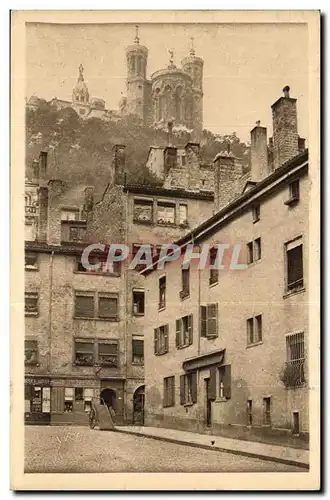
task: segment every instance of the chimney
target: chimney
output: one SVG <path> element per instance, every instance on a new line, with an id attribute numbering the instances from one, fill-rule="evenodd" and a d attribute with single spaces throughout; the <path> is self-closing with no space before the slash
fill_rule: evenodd
<path id="1" fill-rule="evenodd" d="M 39 241 L 47 241 L 48 217 L 48 189 L 46 186 L 38 187 L 38 194 L 39 216 L 38 222 L 37 239 Z"/>
<path id="2" fill-rule="evenodd" d="M 48 244 L 55 245 L 61 245 L 61 212 L 59 200 L 61 194 L 62 194 L 64 185 L 62 181 L 57 179 L 53 179 L 48 181 L 48 231 L 47 238 Z"/>
<path id="3" fill-rule="evenodd" d="M 164 172 L 165 176 L 167 175 L 171 168 L 175 168 L 177 165 L 177 149 L 173 144 L 173 122 L 169 121 L 168 124 L 168 144 L 164 151 Z"/>
<path id="4" fill-rule="evenodd" d="M 260 121 L 257 121 L 255 127 L 251 131 L 251 180 L 257 182 L 258 182 L 268 175 L 268 160 L 267 137 L 267 131 L 266 127 L 260 126 Z"/>
<path id="5" fill-rule="evenodd" d="M 286 162 L 298 154 L 298 143 L 297 120 L 296 99 L 290 97 L 290 87 L 286 86 L 283 90 L 284 96 L 279 98 L 272 106 L 273 126 L 274 159 L 274 164 L 275 170 L 281 166 Z"/>
<path id="6" fill-rule="evenodd" d="M 32 163 L 32 178 L 33 182 L 38 183 L 39 183 L 39 173 L 40 169 L 39 162 L 38 160 L 34 159 Z"/>
<path id="7" fill-rule="evenodd" d="M 214 213 L 217 212 L 229 203 L 238 195 L 237 181 L 242 175 L 242 166 L 238 159 L 232 153 L 227 151 L 218 153 L 213 161 L 214 167 Z"/>
<path id="8" fill-rule="evenodd" d="M 48 153 L 45 151 L 41 151 L 39 157 L 39 178 L 43 179 L 45 176 L 47 171 Z"/>
<path id="9" fill-rule="evenodd" d="M 113 160 L 114 180 L 114 184 L 120 185 L 124 185 L 125 181 L 125 169 L 126 165 L 125 150 L 125 145 L 117 144 L 115 145 L 114 145 L 112 149 L 113 153 Z"/>

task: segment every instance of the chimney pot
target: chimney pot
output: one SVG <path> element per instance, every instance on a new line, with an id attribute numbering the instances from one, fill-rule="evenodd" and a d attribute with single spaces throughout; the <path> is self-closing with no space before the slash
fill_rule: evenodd
<path id="1" fill-rule="evenodd" d="M 261 122 L 259 119 L 257 122 L 256 120 L 256 125 L 259 127 L 261 123 Z"/>
<path id="2" fill-rule="evenodd" d="M 283 89 L 284 97 L 288 97 L 289 99 L 290 95 L 290 88 L 289 86 L 285 86 Z"/>

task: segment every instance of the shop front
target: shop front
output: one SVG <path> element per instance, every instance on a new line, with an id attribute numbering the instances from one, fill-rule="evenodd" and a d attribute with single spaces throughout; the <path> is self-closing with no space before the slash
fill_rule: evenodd
<path id="1" fill-rule="evenodd" d="M 24 420 L 26 424 L 35 425 L 46 425 L 50 424 L 51 416 L 51 410 L 50 406 L 51 396 L 50 379 L 42 377 L 25 377 L 25 393 Z"/>

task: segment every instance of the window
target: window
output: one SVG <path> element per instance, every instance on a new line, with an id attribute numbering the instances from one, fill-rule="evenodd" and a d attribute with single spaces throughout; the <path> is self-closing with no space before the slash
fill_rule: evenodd
<path id="1" fill-rule="evenodd" d="M 197 402 L 197 372 L 191 372 L 180 376 L 180 404 L 183 405 L 188 404 L 192 404 Z"/>
<path id="2" fill-rule="evenodd" d="M 75 343 L 75 364 L 78 365 L 84 365 L 88 366 L 94 364 L 94 342 L 90 340 L 76 340 Z"/>
<path id="3" fill-rule="evenodd" d="M 85 109 L 81 108 L 80 107 L 79 112 L 81 115 L 85 115 L 86 111 Z M 83 103 L 84 98 L 83 100 L 83 97 L 81 99 Z"/>
<path id="4" fill-rule="evenodd" d="M 84 411 L 89 413 L 91 409 L 91 404 L 93 396 L 93 389 L 91 388 L 84 388 L 83 392 L 84 402 Z"/>
<path id="5" fill-rule="evenodd" d="M 253 318 L 249 318 L 247 321 L 247 345 L 252 345 L 262 341 L 262 317 L 263 316 L 259 315 Z"/>
<path id="6" fill-rule="evenodd" d="M 119 299 L 117 294 L 101 292 L 75 291 L 75 318 L 86 318 L 91 319 L 96 318 L 111 321 L 119 321 L 118 312 L 118 303 Z"/>
<path id="7" fill-rule="evenodd" d="M 218 336 L 218 306 L 217 302 L 212 304 L 209 304 L 205 306 L 200 306 L 200 337 L 213 338 Z"/>
<path id="8" fill-rule="evenodd" d="M 88 318 L 93 318 L 95 313 L 95 296 L 94 292 L 77 292 L 76 290 L 75 297 L 75 317 Z"/>
<path id="9" fill-rule="evenodd" d="M 250 398 L 247 402 L 247 424 L 248 426 L 252 426 L 253 421 L 252 406 L 252 401 Z"/>
<path id="10" fill-rule="evenodd" d="M 182 268 L 181 272 L 182 282 L 182 289 L 180 293 L 180 298 L 182 299 L 189 296 L 190 292 L 190 270 L 189 268 L 187 269 Z"/>
<path id="11" fill-rule="evenodd" d="M 118 297 L 108 294 L 98 293 L 98 316 L 101 318 L 105 318 L 114 320 L 118 321 Z"/>
<path id="12" fill-rule="evenodd" d="M 210 251 L 210 268 L 209 281 L 209 285 L 212 285 L 218 283 L 218 281 L 219 269 L 212 269 L 212 267 L 216 267 L 217 265 L 217 249 L 215 248 L 211 248 Z"/>
<path id="13" fill-rule="evenodd" d="M 144 363 L 144 341 L 140 339 L 134 339 L 133 337 L 132 342 L 132 363 L 135 364 L 143 365 Z"/>
<path id="14" fill-rule="evenodd" d="M 263 425 L 268 426 L 272 425 L 271 424 L 271 399 L 270 397 L 267 397 L 263 398 Z"/>
<path id="15" fill-rule="evenodd" d="M 176 347 L 179 348 L 187 347 L 193 343 L 193 315 L 188 315 L 176 320 Z"/>
<path id="16" fill-rule="evenodd" d="M 143 290 L 133 290 L 133 314 L 136 315 L 144 315 L 145 309 L 145 294 Z"/>
<path id="17" fill-rule="evenodd" d="M 224 365 L 219 367 L 218 366 L 219 384 L 218 397 L 223 400 L 224 399 L 230 399 L 231 397 L 231 365 Z"/>
<path id="18" fill-rule="evenodd" d="M 151 223 L 153 220 L 153 200 L 149 200 L 137 199 L 135 201 L 134 199 L 133 220 L 136 222 L 140 222 Z"/>
<path id="19" fill-rule="evenodd" d="M 88 263 L 92 265 L 101 264 L 98 270 L 85 268 L 81 261 L 81 256 L 78 256 L 76 262 L 76 272 L 85 272 L 99 274 L 111 274 L 116 276 L 120 276 L 121 267 L 120 266 L 120 262 L 113 262 L 111 261 L 107 262 L 108 254 L 96 255 L 91 254 L 88 258 Z"/>
<path id="20" fill-rule="evenodd" d="M 185 204 L 180 204 L 179 207 L 179 224 L 183 226 L 187 226 L 188 225 L 187 214 L 187 205 Z"/>
<path id="21" fill-rule="evenodd" d="M 305 380 L 304 365 L 305 360 L 304 347 L 304 332 L 298 332 L 300 333 L 291 334 L 286 337 L 286 342 L 287 358 L 285 370 L 285 378 L 283 381 L 287 387 L 291 387 L 298 386 L 304 384 Z"/>
<path id="22" fill-rule="evenodd" d="M 73 410 L 73 403 L 74 389 L 72 388 L 65 388 L 64 399 L 64 412 L 72 412 Z"/>
<path id="23" fill-rule="evenodd" d="M 79 209 L 71 209 L 66 210 L 61 210 L 61 221 L 72 221 L 79 220 Z"/>
<path id="24" fill-rule="evenodd" d="M 287 276 L 286 278 L 287 292 L 294 292 L 298 291 L 302 289 L 304 285 L 303 274 L 303 247 L 302 240 L 303 239 L 299 238 L 295 240 L 286 244 L 286 266 Z"/>
<path id="25" fill-rule="evenodd" d="M 168 352 L 168 325 L 164 325 L 154 330 L 154 351 L 155 355 L 160 355 L 164 354 Z"/>
<path id="26" fill-rule="evenodd" d="M 157 205 L 157 223 L 160 224 L 175 224 L 175 205 L 167 203 L 162 203 L 158 202 Z"/>
<path id="27" fill-rule="evenodd" d="M 38 292 L 25 292 L 25 315 L 29 315 L 36 316 L 38 313 Z"/>
<path id="28" fill-rule="evenodd" d="M 261 238 L 256 238 L 253 242 L 249 242 L 247 245 L 247 263 L 250 264 L 261 259 Z"/>
<path id="29" fill-rule="evenodd" d="M 300 196 L 300 192 L 299 179 L 296 179 L 289 184 L 289 199 L 284 203 L 288 205 L 295 203 L 294 202 L 300 201 L 299 200 Z"/>
<path id="30" fill-rule="evenodd" d="M 182 154 L 181 159 L 182 166 L 185 166 L 186 164 L 186 157 L 187 156 L 183 155 Z"/>
<path id="31" fill-rule="evenodd" d="M 164 387 L 163 403 L 163 407 L 168 407 L 175 406 L 175 376 L 171 376 L 163 379 Z"/>
<path id="32" fill-rule="evenodd" d="M 252 217 L 253 223 L 258 222 L 260 219 L 260 204 L 257 204 L 252 207 Z"/>
<path id="33" fill-rule="evenodd" d="M 164 309 L 166 306 L 166 276 L 164 276 L 159 279 L 159 309 Z"/>
<path id="34" fill-rule="evenodd" d="M 28 365 L 36 365 L 38 362 L 38 342 L 35 340 L 25 340 L 25 364 Z"/>
<path id="35" fill-rule="evenodd" d="M 85 239 L 87 230 L 85 226 L 70 226 L 69 229 L 69 241 L 81 242 L 82 241 Z"/>
<path id="36" fill-rule="evenodd" d="M 98 341 L 97 347 L 98 349 L 98 362 L 101 366 L 112 367 L 118 367 L 118 341 Z"/>
<path id="37" fill-rule="evenodd" d="M 38 254 L 33 252 L 25 252 L 25 269 L 30 270 L 37 270 L 38 268 Z"/>
<path id="38" fill-rule="evenodd" d="M 84 398 L 83 389 L 82 387 L 77 387 L 74 389 L 75 401 L 83 401 Z"/>

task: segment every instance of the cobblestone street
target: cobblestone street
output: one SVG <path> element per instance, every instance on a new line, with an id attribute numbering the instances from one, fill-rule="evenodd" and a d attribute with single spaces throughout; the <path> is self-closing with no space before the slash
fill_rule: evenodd
<path id="1" fill-rule="evenodd" d="M 232 454 L 169 443 L 143 437 L 133 436 L 115 432 L 94 430 L 85 427 L 25 426 L 25 473 L 74 473 L 85 472 L 89 473 L 130 472 L 304 472 L 301 468 L 236 455 Z"/>

